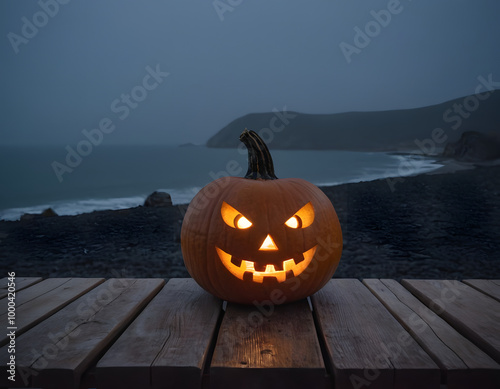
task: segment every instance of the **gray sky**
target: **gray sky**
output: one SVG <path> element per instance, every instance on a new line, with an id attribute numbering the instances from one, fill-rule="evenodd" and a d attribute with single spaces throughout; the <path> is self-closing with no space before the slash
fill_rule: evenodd
<path id="1" fill-rule="evenodd" d="M 245 114 L 283 108 L 308 113 L 332 113 L 346 111 L 379 110 L 425 106 L 474 93 L 478 76 L 491 74 L 500 82 L 500 2 L 496 0 L 372 0 L 368 1 L 338 0 L 238 0 L 202 1 L 70 0 L 26 1 L 0 1 L 2 42 L 0 46 L 1 72 L 0 144 L 21 143 L 75 144 L 83 138 L 82 130 L 95 128 L 106 117 L 114 124 L 114 131 L 103 135 L 103 144 L 126 143 L 201 143 L 235 118 Z M 163 73 L 148 77 L 156 69 Z M 360 37 L 359 30 L 371 35 Z"/>

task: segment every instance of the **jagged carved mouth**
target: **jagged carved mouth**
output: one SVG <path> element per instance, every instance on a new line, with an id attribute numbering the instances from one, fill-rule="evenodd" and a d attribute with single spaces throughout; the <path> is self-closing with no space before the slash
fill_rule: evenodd
<path id="1" fill-rule="evenodd" d="M 294 259 L 288 259 L 282 262 L 282 270 L 276 270 L 275 265 L 269 264 L 265 266 L 265 270 L 259 271 L 255 269 L 255 262 L 247 260 L 241 260 L 241 264 L 238 264 L 231 254 L 227 253 L 220 248 L 216 247 L 217 252 L 223 264 L 233 275 L 242 280 L 251 278 L 252 282 L 263 283 L 265 277 L 274 277 L 280 283 L 285 281 L 290 278 L 295 277 L 302 273 L 309 265 L 315 253 L 317 245 L 303 253 L 303 260 L 297 263 L 296 263 Z"/>

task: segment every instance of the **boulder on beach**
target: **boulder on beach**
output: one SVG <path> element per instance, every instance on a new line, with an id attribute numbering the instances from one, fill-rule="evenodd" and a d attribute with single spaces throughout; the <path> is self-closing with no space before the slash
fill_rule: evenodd
<path id="1" fill-rule="evenodd" d="M 144 203 L 145 208 L 146 207 L 167 207 L 172 206 L 172 202 L 170 194 L 169 194 L 165 192 L 161 192 L 155 191 L 147 197 Z"/>
<path id="2" fill-rule="evenodd" d="M 20 220 L 23 221 L 36 219 L 40 218 L 44 218 L 58 216 L 58 215 L 52 208 L 48 208 L 39 214 L 26 213 L 21 216 Z"/>
<path id="3" fill-rule="evenodd" d="M 487 134 L 475 131 L 467 131 L 462 134 L 460 139 L 456 142 L 449 142 L 446 146 L 443 152 L 443 156 L 456 159 L 457 161 L 466 162 L 477 162 L 493 160 L 499 158 L 500 158 L 500 136 L 497 134 Z"/>

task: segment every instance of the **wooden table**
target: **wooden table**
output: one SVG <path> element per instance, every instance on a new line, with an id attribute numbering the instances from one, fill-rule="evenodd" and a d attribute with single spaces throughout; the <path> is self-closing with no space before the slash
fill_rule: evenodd
<path id="1" fill-rule="evenodd" d="M 171 279 L 166 285 L 163 279 L 37 278 L 16 278 L 15 336 L 9 336 L 7 278 L 0 281 L 0 310 L 2 330 L 0 336 L 0 387 L 73 388 L 314 388 L 441 388 L 500 388 L 500 280 L 404 280 L 400 283 L 389 279 L 332 279 L 324 288 L 309 299 L 281 306 L 266 304 L 255 306 L 227 305 L 204 291 L 191 279 Z M 9 347 L 12 343 L 15 348 L 15 382 L 8 380 L 10 374 L 5 367 L 10 358 Z"/>

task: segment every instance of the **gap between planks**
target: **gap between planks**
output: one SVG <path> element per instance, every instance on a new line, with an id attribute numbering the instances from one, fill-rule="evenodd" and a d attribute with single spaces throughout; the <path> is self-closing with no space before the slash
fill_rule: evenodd
<path id="1" fill-rule="evenodd" d="M 38 282 L 42 281 L 42 277 L 15 277 L 14 284 L 15 282 L 15 291 L 16 293 L 23 289 L 24 289 Z M 0 299 L 2 299 L 8 295 L 8 290 L 9 276 L 4 278 L 0 279 Z"/>
<path id="2" fill-rule="evenodd" d="M 318 331 L 324 343 L 334 374 L 335 385 L 339 388 L 361 387 L 367 385 L 372 389 L 379 388 L 440 388 L 440 372 L 438 367 L 426 353 L 365 285 L 356 279 L 332 279 L 321 290 L 311 297 L 316 318 Z"/>
<path id="3" fill-rule="evenodd" d="M 402 280 L 401 284 L 465 337 L 471 341 L 500 364 L 500 302 L 474 288 L 456 280 Z"/>
<path id="4" fill-rule="evenodd" d="M 442 376 L 442 383 L 446 383 L 449 389 L 467 389 L 474 386 L 483 388 L 495 389 L 500 381 L 500 366 L 489 356 L 458 332 L 444 320 L 426 306 L 400 284 L 394 280 L 386 279 L 381 280 L 375 279 L 366 279 L 362 281 L 391 313 L 416 340 L 441 368 Z"/>
<path id="5" fill-rule="evenodd" d="M 18 377 L 27 376 L 30 385 L 34 386 L 66 389 L 79 387 L 81 376 L 96 360 L 107 346 L 113 342 L 123 329 L 159 290 L 164 283 L 164 280 L 132 279 L 110 279 L 91 290 L 20 336 L 16 344 L 16 367 L 18 371 Z M 0 385 L 8 384 L 6 372 L 0 370 Z M 0 362 L 4 364 L 7 353 L 4 346 L 0 351 Z"/>
<path id="6" fill-rule="evenodd" d="M 16 336 L 19 336 L 89 291 L 104 281 L 102 278 L 50 278 L 34 284 L 16 293 L 16 316 L 15 320 L 16 328 Z M 5 306 L 0 308 L 0 321 L 7 323 L 7 303 Z M 0 346 L 6 345 L 8 339 L 6 335 L 0 335 Z"/>
<path id="7" fill-rule="evenodd" d="M 210 352 L 214 334 L 218 329 L 219 318 L 222 312 L 220 300 L 204 291 L 191 279 L 171 279 L 128 327 L 98 362 L 95 370 L 98 386 L 105 388 L 161 388 L 168 382 L 172 387 L 199 388 L 202 384 L 204 368 Z"/>

